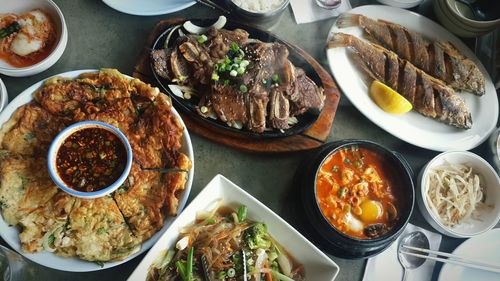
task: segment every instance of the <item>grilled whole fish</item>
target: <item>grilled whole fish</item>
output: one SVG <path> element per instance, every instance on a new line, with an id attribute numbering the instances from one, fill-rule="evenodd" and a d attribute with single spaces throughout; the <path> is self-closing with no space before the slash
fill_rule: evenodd
<path id="1" fill-rule="evenodd" d="M 456 90 L 465 90 L 477 95 L 483 95 L 485 92 L 485 79 L 478 67 L 473 61 L 465 57 L 449 42 L 435 42 L 425 39 L 421 34 L 411 31 L 400 25 L 382 20 L 376 20 L 357 14 L 344 13 L 338 19 L 336 25 L 341 28 L 352 26 L 360 26 L 364 31 L 370 35 L 368 40 L 373 40 L 377 43 L 394 52 L 402 58 L 407 60 L 430 75 L 443 81 Z"/>
<path id="2" fill-rule="evenodd" d="M 452 88 L 422 71 L 409 62 L 398 57 L 395 53 L 375 44 L 371 44 L 363 41 L 354 36 L 341 33 L 334 33 L 328 44 L 328 48 L 341 47 L 350 47 L 354 52 L 356 60 L 371 78 L 379 80 L 397 91 L 407 99 L 413 106 L 413 109 L 425 116 L 433 118 L 446 124 L 450 125 L 463 129 L 470 129 L 472 126 L 472 120 L 471 115 L 463 99 L 454 92 Z"/>

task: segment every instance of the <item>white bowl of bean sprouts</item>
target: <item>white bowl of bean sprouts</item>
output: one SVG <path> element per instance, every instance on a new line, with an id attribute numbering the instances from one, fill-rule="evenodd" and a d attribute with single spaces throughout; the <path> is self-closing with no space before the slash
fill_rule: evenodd
<path id="1" fill-rule="evenodd" d="M 426 165 L 419 174 L 418 181 L 417 201 L 420 211 L 429 224 L 442 234 L 457 238 L 466 238 L 478 235 L 492 229 L 500 220 L 500 178 L 489 163 L 474 153 L 463 151 L 452 151 L 439 154 Z"/>

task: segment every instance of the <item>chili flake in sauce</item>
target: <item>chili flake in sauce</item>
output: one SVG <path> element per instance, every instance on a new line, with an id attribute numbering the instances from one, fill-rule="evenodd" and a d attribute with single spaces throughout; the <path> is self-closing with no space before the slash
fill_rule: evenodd
<path id="1" fill-rule="evenodd" d="M 84 192 L 91 192 L 100 190 L 107 187 L 117 180 L 121 175 L 125 168 L 127 156 L 125 147 L 121 140 L 113 133 L 103 128 L 86 128 L 77 131 L 65 139 L 58 151 L 56 161 L 57 172 L 66 185 L 73 189 Z"/>

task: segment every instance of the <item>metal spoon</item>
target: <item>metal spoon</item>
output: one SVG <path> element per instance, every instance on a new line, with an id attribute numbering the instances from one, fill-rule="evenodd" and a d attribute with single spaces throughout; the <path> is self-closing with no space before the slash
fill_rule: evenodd
<path id="1" fill-rule="evenodd" d="M 402 280 L 405 281 L 408 276 L 408 271 L 420 267 L 425 261 L 425 259 L 406 255 L 401 253 L 402 245 L 409 245 L 415 247 L 424 248 L 429 249 L 429 241 L 427 237 L 423 232 L 419 231 L 414 231 L 416 232 L 411 232 L 403 236 L 400 240 L 398 244 L 398 259 L 403 268 L 403 276 Z"/>

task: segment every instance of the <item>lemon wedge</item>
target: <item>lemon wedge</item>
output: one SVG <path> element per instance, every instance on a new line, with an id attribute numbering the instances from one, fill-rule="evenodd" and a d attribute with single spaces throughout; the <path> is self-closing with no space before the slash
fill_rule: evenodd
<path id="1" fill-rule="evenodd" d="M 369 90 L 370 96 L 375 103 L 384 111 L 393 114 L 402 114 L 408 112 L 412 109 L 412 105 L 408 100 L 398 93 L 389 87 L 377 80 L 374 80 L 371 85 Z"/>

